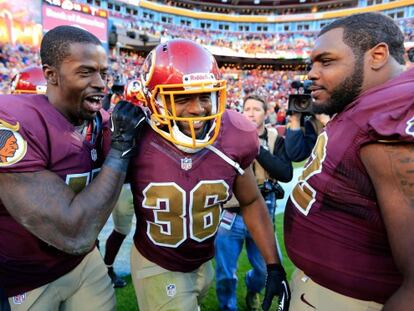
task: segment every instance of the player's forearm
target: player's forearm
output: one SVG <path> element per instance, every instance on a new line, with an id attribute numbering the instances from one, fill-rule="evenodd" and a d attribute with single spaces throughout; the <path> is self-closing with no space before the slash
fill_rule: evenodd
<path id="1" fill-rule="evenodd" d="M 16 221 L 41 240 L 65 252 L 76 254 L 88 251 L 92 247 L 97 236 L 108 217 L 116 201 L 125 178 L 129 159 L 121 159 L 116 152 L 111 151 L 101 171 L 91 184 L 76 195 L 69 186 L 65 184 L 61 178 L 51 171 L 44 171 L 29 173 L 0 174 L 0 198 L 6 209 Z"/>
<path id="2" fill-rule="evenodd" d="M 69 245 L 63 245 L 59 248 L 67 252 L 76 254 L 86 252 L 93 246 L 98 235 L 108 218 L 117 200 L 123 184 L 124 184 L 129 159 L 122 159 L 119 151 L 111 149 L 100 172 L 90 185 L 74 197 L 67 209 L 67 210 L 72 211 L 70 219 L 72 229 L 74 230 L 65 232 L 72 241 Z"/>
<path id="3" fill-rule="evenodd" d="M 262 256 L 267 264 L 280 263 L 278 256 L 277 258 L 276 242 L 273 229 L 273 225 L 270 218 L 267 210 L 263 201 L 263 205 L 256 202 L 249 206 L 244 207 L 240 210 L 243 217 L 245 223 Z"/>

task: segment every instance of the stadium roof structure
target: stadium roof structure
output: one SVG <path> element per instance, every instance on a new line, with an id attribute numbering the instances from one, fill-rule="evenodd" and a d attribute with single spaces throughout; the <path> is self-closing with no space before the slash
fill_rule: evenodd
<path id="1" fill-rule="evenodd" d="M 204 0 L 157 0 L 157 2 L 176 7 L 192 10 L 197 10 L 206 12 L 230 14 L 251 15 L 259 15 L 274 14 L 276 15 L 289 14 L 315 13 L 324 11 L 345 9 L 355 7 L 358 5 L 358 0 Z"/>

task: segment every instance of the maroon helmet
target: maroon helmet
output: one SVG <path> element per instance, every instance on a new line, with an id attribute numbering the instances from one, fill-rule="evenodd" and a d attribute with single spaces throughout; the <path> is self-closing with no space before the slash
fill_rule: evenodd
<path id="1" fill-rule="evenodd" d="M 151 118 L 150 122 L 153 129 L 164 138 L 177 145 L 189 148 L 202 148 L 213 143 L 217 137 L 220 127 L 221 117 L 225 109 L 226 99 L 226 81 L 220 79 L 220 72 L 214 56 L 206 49 L 199 44 L 190 40 L 176 39 L 159 45 L 148 55 L 142 67 L 142 85 L 146 100 L 145 104 L 151 111 Z M 175 114 L 176 110 L 175 96 L 185 94 L 195 94 L 206 93 L 211 94 L 212 106 L 212 113 L 208 116 L 179 117 Z M 191 137 L 184 134 L 178 129 L 177 122 L 188 122 L 190 128 L 194 129 L 194 122 L 210 121 L 211 123 L 209 131 L 204 139 L 196 139 L 194 132 Z M 168 110 L 166 98 L 168 98 L 169 106 Z"/>
<path id="2" fill-rule="evenodd" d="M 45 94 L 46 92 L 47 83 L 45 77 L 44 77 L 42 68 L 38 66 L 31 66 L 24 69 L 13 78 L 11 82 L 10 92 L 13 94 Z"/>

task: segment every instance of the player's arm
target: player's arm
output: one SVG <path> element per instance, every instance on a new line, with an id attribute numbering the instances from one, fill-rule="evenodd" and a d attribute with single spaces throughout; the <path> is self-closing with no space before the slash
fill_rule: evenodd
<path id="1" fill-rule="evenodd" d="M 290 296 L 290 290 L 286 278 L 286 274 L 279 260 L 276 249 L 276 243 L 272 223 L 267 210 L 266 204 L 257 186 L 256 179 L 252 171 L 251 167 L 248 167 L 243 175 L 239 175 L 235 180 L 233 191 L 240 205 L 241 214 L 246 225 L 249 231 L 260 251 L 267 265 L 267 274 L 265 290 L 265 295 L 262 306 L 263 310 L 267 311 L 270 307 L 274 296 L 278 296 L 279 302 L 278 310 L 285 311 L 289 310 Z"/>
<path id="2" fill-rule="evenodd" d="M 251 167 L 248 167 L 243 175 L 238 175 L 234 183 L 233 192 L 240 204 L 241 214 L 248 229 L 260 251 L 264 259 L 267 264 L 279 263 L 279 259 L 277 258 L 276 243 L 274 235 L 273 226 L 267 210 L 265 202 L 257 186 L 257 183 L 252 171 Z"/>
<path id="3" fill-rule="evenodd" d="M 139 129 L 136 125 L 145 119 L 141 110 L 130 105 L 120 105 L 112 116 L 113 131 L 111 149 L 104 163 L 100 172 L 92 182 L 76 195 L 69 186 L 65 184 L 61 178 L 52 172 L 46 170 L 33 173 L 0 173 L 0 198 L 9 213 L 22 225 L 29 231 L 43 241 L 63 251 L 74 254 L 78 254 L 86 252 L 92 248 L 98 235 L 110 214 L 119 194 L 125 178 L 129 160 L 126 152 L 132 148 L 134 139 Z"/>
<path id="4" fill-rule="evenodd" d="M 403 276 L 403 282 L 401 286 L 385 304 L 384 310 L 411 310 L 414 303 L 414 185 L 414 144 L 410 143 L 400 144 L 373 144 L 363 147 L 361 151 L 361 158 L 374 185 L 379 205 L 387 231 L 390 244 L 396 264 Z"/>

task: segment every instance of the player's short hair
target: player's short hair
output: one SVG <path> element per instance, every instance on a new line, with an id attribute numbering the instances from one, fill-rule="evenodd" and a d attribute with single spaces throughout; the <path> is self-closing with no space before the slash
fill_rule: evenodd
<path id="1" fill-rule="evenodd" d="M 388 46 L 390 54 L 398 63 L 405 64 L 404 55 L 405 51 L 404 46 L 404 36 L 402 32 L 395 22 L 389 17 L 383 14 L 374 12 L 370 12 L 366 13 L 363 13 L 351 15 L 334 21 L 323 28 L 318 35 L 318 37 L 331 30 L 337 28 L 343 28 L 343 40 L 353 51 L 354 55 L 361 57 L 365 52 L 382 42 L 386 43 Z"/>
<path id="2" fill-rule="evenodd" d="M 59 67 L 62 61 L 69 55 L 70 51 L 70 44 L 77 43 L 93 44 L 98 45 L 102 45 L 99 39 L 95 36 L 89 32 L 80 28 L 71 26 L 59 26 L 52 29 L 45 34 L 42 40 L 41 44 L 40 53 L 42 65 L 46 64 L 52 66 Z"/>
<path id="3" fill-rule="evenodd" d="M 267 105 L 265 100 L 264 97 L 261 96 L 257 94 L 251 94 L 247 96 L 246 96 L 243 101 L 243 110 L 245 105 L 245 104 L 247 101 L 248 100 L 255 100 L 261 102 L 264 110 L 266 113 L 267 109 Z"/>
<path id="4" fill-rule="evenodd" d="M 8 130 L 0 129 L 0 149 L 1 149 L 5 146 L 6 142 L 9 138 L 13 136 L 13 135 L 12 131 Z"/>

